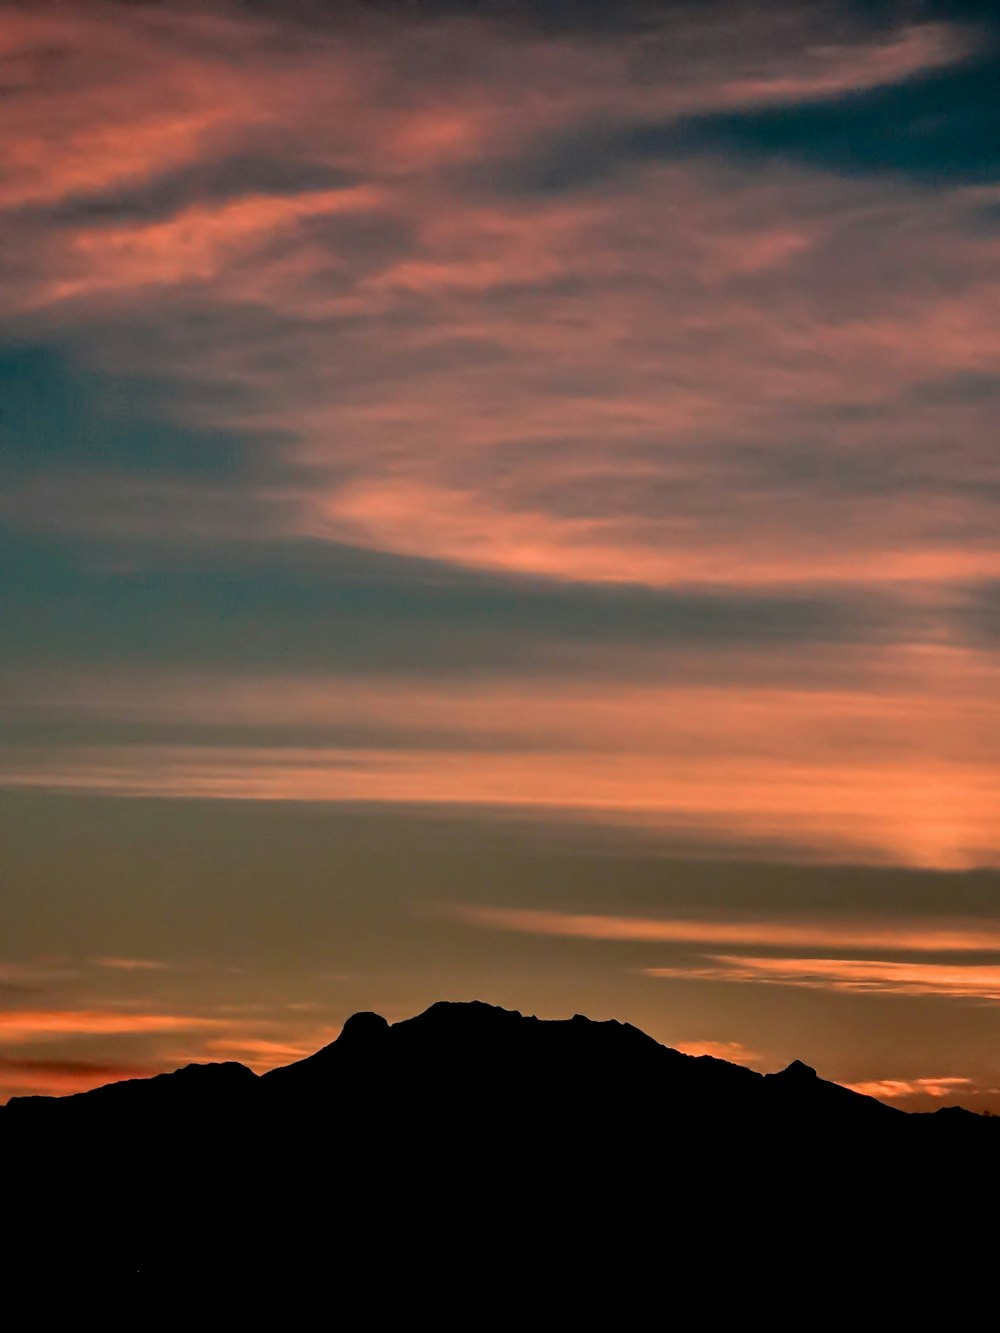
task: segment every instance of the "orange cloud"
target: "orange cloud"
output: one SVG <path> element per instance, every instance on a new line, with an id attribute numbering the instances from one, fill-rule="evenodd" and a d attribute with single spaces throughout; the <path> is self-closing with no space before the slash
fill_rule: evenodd
<path id="1" fill-rule="evenodd" d="M 138 1013 L 107 1010 L 14 1010 L 0 1013 L 0 1044 L 18 1044 L 51 1037 L 86 1035 L 135 1035 L 228 1027 L 227 1021 L 187 1015 Z"/>
<path id="2" fill-rule="evenodd" d="M 697 1057 L 707 1056 L 716 1059 L 751 1067 L 761 1058 L 755 1053 L 747 1049 L 742 1043 L 735 1041 L 707 1040 L 697 1040 L 699 1041 L 673 1042 L 666 1043 L 675 1049 L 685 1054 Z"/>
<path id="3" fill-rule="evenodd" d="M 236 1059 L 259 1072 L 302 1059 L 310 1055 L 334 1038 L 328 1036 L 312 1045 L 299 1044 L 294 1041 L 267 1039 L 248 1036 L 229 1039 L 212 1039 L 203 1043 L 203 1058 Z"/>
<path id="4" fill-rule="evenodd" d="M 864 643 L 847 648 L 795 646 L 801 684 L 783 682 L 789 670 L 786 651 L 742 650 L 735 665 L 707 647 L 625 645 L 616 651 L 599 644 L 580 648 L 581 675 L 562 678 L 562 672 L 429 680 L 396 675 L 381 678 L 317 673 L 262 676 L 157 671 L 43 676 L 4 682 L 9 706 L 101 721 L 315 728 L 362 721 L 404 737 L 434 732 L 443 740 L 485 736 L 483 748 L 520 749 L 526 741 L 552 753 L 625 753 L 676 761 L 692 756 L 702 762 L 764 760 L 805 768 L 820 759 L 859 774 L 888 753 L 930 776 L 940 763 L 979 766 L 989 773 L 1000 739 L 1000 724 L 994 704 L 1000 673 L 995 655 L 940 644 L 899 647 Z M 627 675 L 640 657 L 636 679 Z"/>
<path id="5" fill-rule="evenodd" d="M 508 808 L 604 821 L 789 842 L 822 859 L 837 855 L 931 866 L 995 864 L 1000 856 L 997 834 L 998 667 L 992 656 L 943 645 L 864 648 L 843 656 L 839 671 L 853 686 L 836 688 L 806 680 L 801 688 L 755 684 L 747 679 L 753 656 L 739 658 L 739 688 L 724 671 L 718 684 L 699 683 L 715 660 L 705 650 L 651 654 L 647 674 L 660 662 L 676 683 L 665 685 L 616 680 L 618 661 L 613 655 L 593 680 L 471 678 L 466 681 L 311 675 L 254 678 L 172 673 L 10 682 L 10 706 L 98 720 L 317 729 L 316 746 L 142 745 L 21 749 L 11 746 L 0 768 L 0 785 L 172 797 L 394 802 Z M 367 725 L 387 736 L 383 746 L 340 747 L 320 744 L 322 727 Z M 780 654 L 771 669 L 780 677 L 786 657 Z M 837 669 L 825 651 L 824 670 Z"/>
<path id="6" fill-rule="evenodd" d="M 147 1077 L 160 1071 L 156 1068 L 145 1066 L 125 1066 L 107 1063 L 41 1058 L 12 1059 L 0 1057 L 0 1099 L 10 1095 L 63 1095 L 86 1091 L 92 1088 L 130 1079 Z"/>
<path id="7" fill-rule="evenodd" d="M 992 921 L 891 919 L 799 918 L 713 919 L 627 917 L 460 904 L 439 904 L 432 909 L 437 915 L 472 926 L 560 938 L 643 944 L 750 945 L 772 949 L 807 948 L 828 951 L 845 949 L 934 955 L 1000 953 L 1000 930 Z M 777 984 L 823 990 L 902 995 L 918 995 L 1000 1001 L 1000 964 L 922 959 L 902 961 L 862 958 L 713 954 L 705 958 L 692 956 L 673 964 L 639 969 L 645 975 L 658 978 Z"/>
<path id="8" fill-rule="evenodd" d="M 941 765 L 917 774 L 908 765 L 884 763 L 859 771 L 816 765 L 795 768 L 761 762 L 723 765 L 686 758 L 667 772 L 653 759 L 628 753 L 538 752 L 531 755 L 436 751 L 194 747 L 108 747 L 103 751 L 35 757 L 29 769 L 8 762 L 0 781 L 6 787 L 172 798 L 398 803 L 522 810 L 547 815 L 587 815 L 607 822 L 786 841 L 823 858 L 851 848 L 852 856 L 920 865 L 957 867 L 988 863 L 995 854 L 995 790 L 991 775 L 961 765 Z M 885 791 L 896 793 L 892 808 L 885 809 Z"/>
<path id="9" fill-rule="evenodd" d="M 809 989 L 864 993 L 955 998 L 1000 1002 L 1000 966 L 994 965 L 903 962 L 864 959 L 763 957 L 719 955 L 712 957 L 710 966 L 645 968 L 643 973 L 653 977 L 778 984 Z"/>
<path id="10" fill-rule="evenodd" d="M 231 747 L 216 745 L 110 746 L 10 754 L 0 773 L 0 785 L 10 788 L 84 791 L 103 794 L 283 801 L 363 801 L 512 809 L 572 817 L 585 813 L 604 822 L 709 832 L 790 842 L 822 858 L 849 850 L 854 857 L 936 866 L 987 864 L 996 857 L 996 775 L 989 763 L 977 757 L 897 758 L 889 752 L 853 760 L 828 753 L 782 755 L 775 738 L 757 754 L 710 747 L 694 725 L 688 739 L 662 751 L 630 745 L 589 747 L 584 741 L 552 748 L 513 748 Z"/>
<path id="11" fill-rule="evenodd" d="M 879 949 L 933 953 L 1000 951 L 1000 927 L 989 921 L 939 922 L 922 923 L 911 918 L 879 921 L 820 919 L 785 920 L 760 917 L 750 920 L 734 920 L 588 915 L 520 908 L 501 908 L 468 904 L 437 904 L 434 913 L 470 925 L 539 935 L 635 943 L 749 943 L 777 948 L 804 947 Z M 780 958 L 760 961 L 763 971 L 773 963 L 775 971 L 796 961 Z M 832 968 L 846 965 L 839 960 L 827 960 Z M 966 968 L 957 968 L 956 975 L 967 975 Z"/>
<path id="12" fill-rule="evenodd" d="M 761 503 L 773 511 L 777 528 L 764 532 L 736 528 L 726 538 L 709 527 L 689 532 L 690 520 L 672 514 L 650 517 L 601 513 L 595 478 L 592 516 L 567 517 L 536 503 L 506 504 L 482 485 L 458 487 L 441 478 L 384 473 L 372 468 L 368 475 L 315 494 L 302 513 L 299 532 L 409 556 L 443 560 L 474 568 L 602 584 L 770 586 L 817 584 L 941 584 L 1000 576 L 1000 554 L 992 540 L 974 546 L 921 533 L 927 514 L 925 502 L 901 498 L 892 516 L 853 508 L 854 539 L 847 548 L 825 515 L 822 529 L 789 533 L 779 488 Z M 474 266 L 436 271 L 439 281 L 475 285 L 489 269 Z M 544 483 L 545 479 L 527 471 L 522 480 L 526 490 Z M 787 559 L 787 542 L 795 542 L 795 560 Z M 657 406 L 649 403 L 643 414 L 656 415 Z M 610 474 L 620 474 L 624 469 L 608 464 Z M 663 408 L 661 418 L 670 419 L 674 410 Z"/>
<path id="13" fill-rule="evenodd" d="M 966 1077 L 939 1077 L 933 1078 L 869 1080 L 845 1085 L 855 1092 L 882 1100 L 894 1100 L 924 1095 L 938 1099 L 958 1095 L 973 1089 L 974 1081 Z"/>

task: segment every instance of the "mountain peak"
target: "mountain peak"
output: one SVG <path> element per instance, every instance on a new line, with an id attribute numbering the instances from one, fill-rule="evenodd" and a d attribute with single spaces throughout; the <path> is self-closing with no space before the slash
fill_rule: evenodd
<path id="1" fill-rule="evenodd" d="M 803 1082 L 817 1079 L 817 1071 L 812 1067 L 795 1058 L 785 1069 L 779 1072 L 781 1077 Z"/>
<path id="2" fill-rule="evenodd" d="M 372 1011 L 363 1011 L 354 1014 L 346 1020 L 337 1041 L 337 1045 L 350 1044 L 361 1042 L 367 1043 L 382 1038 L 389 1030 L 389 1024 L 384 1017 Z"/>

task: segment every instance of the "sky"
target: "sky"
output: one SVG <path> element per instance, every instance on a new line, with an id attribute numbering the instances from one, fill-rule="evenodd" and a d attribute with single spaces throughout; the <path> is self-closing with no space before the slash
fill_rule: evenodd
<path id="1" fill-rule="evenodd" d="M 230 0 L 0 0 L 0 730 L 0 1096 L 69 1092 L 198 1060 L 238 1059 L 261 1071 L 317 1049 L 361 1008 L 403 1019 L 439 999 L 480 999 L 533 1014 L 627 1019 L 668 1044 L 773 1071 L 800 1057 L 825 1076 L 921 1111 L 949 1103 L 1000 1111 L 1000 103 L 1000 20 L 990 4 L 704 0 L 466 0 Z"/>

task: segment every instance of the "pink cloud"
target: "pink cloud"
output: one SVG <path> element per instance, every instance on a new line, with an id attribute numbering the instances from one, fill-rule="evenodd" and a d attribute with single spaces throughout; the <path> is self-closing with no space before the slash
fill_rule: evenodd
<path id="1" fill-rule="evenodd" d="M 286 197 L 250 196 L 216 206 L 195 205 L 164 222 L 96 228 L 76 234 L 61 260 L 65 273 L 36 295 L 40 303 L 77 299 L 91 294 L 123 292 L 134 297 L 137 290 L 148 287 L 209 281 L 235 262 L 243 261 L 302 220 L 370 210 L 380 198 L 375 190 L 361 187 Z"/>
<path id="2" fill-rule="evenodd" d="M 974 35 L 955 25 L 911 24 L 882 36 L 792 8 L 752 16 L 740 7 L 672 17 L 670 28 L 611 43 L 493 29 L 467 18 L 413 28 L 369 20 L 308 29 L 235 10 L 111 9 L 98 5 L 20 13 L 5 39 L 24 81 L 0 111 L 0 127 L 15 151 L 6 194 L 10 240 L 8 303 L 43 326 L 91 328 L 112 310 L 143 328 L 142 355 L 182 382 L 216 378 L 256 394 L 256 404 L 216 424 L 275 426 L 293 440 L 281 453 L 302 484 L 285 488 L 284 531 L 483 568 L 595 581 L 772 583 L 834 581 L 938 583 L 1000 572 L 996 535 L 975 485 L 945 503 L 900 484 L 892 502 L 809 483 L 809 455 L 843 478 L 876 451 L 892 485 L 912 474 L 914 450 L 942 487 L 955 472 L 957 447 L 967 481 L 986 476 L 989 405 L 970 400 L 961 407 L 961 444 L 953 444 L 955 420 L 908 396 L 929 378 L 988 372 L 1000 352 L 990 276 L 996 263 L 992 237 L 961 225 L 973 197 L 776 166 L 750 173 L 720 160 L 646 163 L 599 192 L 548 194 L 489 182 L 558 136 L 712 110 L 769 105 L 890 84 L 952 63 L 968 51 Z M 180 201 L 160 218 L 20 218 L 18 208 L 71 201 L 233 158 L 288 155 L 361 178 L 345 190 L 287 190 Z M 383 254 L 333 225 L 360 216 L 397 236 Z M 87 335 L 96 361 L 130 366 L 139 344 Z M 200 344 L 184 315 L 214 311 L 212 342 Z M 60 79 L 45 76 L 45 52 L 60 51 Z M 247 305 L 266 321 L 245 334 Z M 341 338 L 333 329 L 343 320 L 363 334 Z M 471 366 L 458 353 L 470 346 L 483 352 Z"/>

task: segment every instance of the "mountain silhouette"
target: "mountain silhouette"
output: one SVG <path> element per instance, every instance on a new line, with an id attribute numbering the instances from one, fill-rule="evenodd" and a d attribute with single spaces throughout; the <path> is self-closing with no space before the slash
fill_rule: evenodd
<path id="1" fill-rule="evenodd" d="M 934 1114 L 910 1114 L 822 1079 L 800 1060 L 767 1076 L 711 1056 L 690 1056 L 664 1046 L 628 1023 L 538 1019 L 478 1002 L 440 1004 L 392 1026 L 376 1013 L 354 1014 L 335 1041 L 309 1057 L 259 1076 L 238 1063 L 200 1065 L 64 1097 L 17 1097 L 0 1110 L 0 1140 L 5 1168 L 4 1210 L 19 1261 L 106 1272 L 175 1274 L 207 1264 L 244 1272 L 260 1263 L 281 1271 L 370 1264 L 374 1247 L 416 1276 L 441 1263 L 486 1273 L 499 1245 L 575 1264 L 596 1245 L 605 1265 L 634 1261 L 657 1238 L 692 1265 L 722 1245 L 746 1258 L 767 1236 L 789 1248 L 848 1229 L 857 1238 L 891 1200 L 892 1209 L 955 1207 L 957 1197 L 994 1179 L 1000 1160 L 1000 1121 L 951 1108 Z M 636 1231 L 637 1220 L 653 1216 L 653 1230 Z"/>

